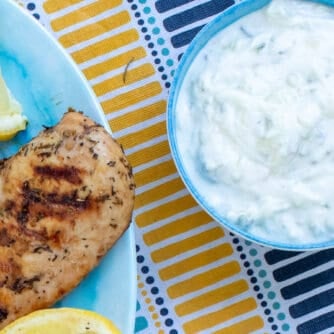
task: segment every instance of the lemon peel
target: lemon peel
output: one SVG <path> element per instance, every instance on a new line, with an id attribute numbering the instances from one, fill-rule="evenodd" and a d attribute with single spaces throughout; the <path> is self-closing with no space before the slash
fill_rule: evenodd
<path id="1" fill-rule="evenodd" d="M 70 334 L 122 334 L 112 321 L 95 312 L 76 308 L 53 308 L 35 311 L 27 315 L 16 320 L 0 331 L 0 334 Z"/>
<path id="2" fill-rule="evenodd" d="M 4 141 L 12 139 L 18 132 L 24 130 L 27 124 L 27 117 L 22 114 L 22 108 L 19 102 L 15 99 L 5 82 L 0 71 L 0 141 Z"/>

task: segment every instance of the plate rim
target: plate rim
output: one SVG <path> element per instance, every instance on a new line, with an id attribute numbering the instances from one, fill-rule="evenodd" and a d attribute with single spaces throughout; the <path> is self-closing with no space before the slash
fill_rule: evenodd
<path id="1" fill-rule="evenodd" d="M 14 0 L 1 0 L 2 4 L 8 8 L 20 12 L 20 15 L 24 16 L 26 20 L 48 38 L 54 46 L 63 56 L 78 77 L 85 90 L 89 95 L 89 98 L 94 106 L 96 116 L 99 123 L 112 135 L 112 130 L 107 120 L 106 116 L 98 99 L 88 81 L 76 63 L 66 50 L 47 28 L 39 22 L 26 10 Z M 132 255 L 127 263 L 129 266 L 129 271 L 131 272 L 130 285 L 127 290 L 129 293 L 129 300 L 131 305 L 131 309 L 128 312 L 126 327 L 129 328 L 128 334 L 133 334 L 135 327 L 137 293 L 137 282 L 136 278 L 137 273 L 135 256 L 136 252 L 135 232 L 134 227 L 135 222 L 133 214 L 130 225 L 120 238 L 116 243 L 122 240 L 128 243 L 129 251 Z M 108 252 L 112 251 L 112 247 Z"/>

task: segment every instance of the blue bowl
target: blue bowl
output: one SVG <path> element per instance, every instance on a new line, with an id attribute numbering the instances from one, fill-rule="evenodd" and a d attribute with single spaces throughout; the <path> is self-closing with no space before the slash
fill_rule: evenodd
<path id="1" fill-rule="evenodd" d="M 193 40 L 183 55 L 181 60 L 175 73 L 169 96 L 167 112 L 167 129 L 170 148 L 175 163 L 180 176 L 190 193 L 201 207 L 215 220 L 231 231 L 250 241 L 265 246 L 290 251 L 303 251 L 329 248 L 334 246 L 334 240 L 316 243 L 300 244 L 296 244 L 273 241 L 259 237 L 244 230 L 218 213 L 216 209 L 212 207 L 198 188 L 196 188 L 183 163 L 176 138 L 176 107 L 180 91 L 185 77 L 194 60 L 203 48 L 216 34 L 242 17 L 262 8 L 269 4 L 271 0 L 245 0 L 232 6 L 219 15 L 202 29 Z M 334 0 L 313 0 L 316 2 L 328 5 L 334 6 Z"/>

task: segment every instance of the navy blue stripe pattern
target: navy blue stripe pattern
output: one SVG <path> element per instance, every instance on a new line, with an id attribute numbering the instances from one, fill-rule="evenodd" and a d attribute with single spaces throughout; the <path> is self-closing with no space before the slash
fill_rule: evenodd
<path id="1" fill-rule="evenodd" d="M 314 311 L 325 307 L 333 304 L 334 306 L 334 289 L 330 289 L 330 290 L 323 292 L 319 294 L 306 299 L 296 304 L 291 306 L 289 310 L 290 311 L 290 315 L 294 318 L 298 318 L 303 316 Z"/>
<path id="2" fill-rule="evenodd" d="M 196 0 L 160 0 L 156 2 L 156 8 L 159 13 L 163 13 L 172 9 L 179 7 L 188 3 L 193 2 L 195 3 Z"/>
<path id="3" fill-rule="evenodd" d="M 172 37 L 171 39 L 172 45 L 176 48 L 180 48 L 180 47 L 188 45 L 196 35 L 203 27 L 204 26 L 201 26 L 188 30 L 180 34 L 178 34 Z"/>
<path id="4" fill-rule="evenodd" d="M 334 249 L 330 249 L 315 253 L 314 253 L 304 258 L 289 264 L 278 269 L 273 272 L 274 277 L 276 281 L 280 282 L 298 275 L 306 271 L 306 270 L 310 270 L 321 265 L 326 263 L 332 259 L 334 259 Z"/>
<path id="5" fill-rule="evenodd" d="M 282 298 L 290 302 L 289 311 L 291 318 L 298 319 L 309 314 L 308 321 L 301 320 L 296 329 L 297 334 L 314 334 L 322 331 L 329 330 L 330 331 L 325 333 L 334 333 L 334 311 L 328 311 L 334 304 L 334 290 L 333 285 L 329 286 L 328 285 L 334 282 L 334 268 L 321 269 L 314 271 L 313 269 L 331 262 L 334 260 L 334 249 L 328 249 L 323 251 L 306 253 L 294 252 L 286 252 L 278 250 L 272 250 L 267 252 L 264 256 L 268 265 L 275 265 L 276 269 L 273 272 L 273 276 L 276 281 L 283 285 L 280 290 Z M 300 302 L 300 298 L 295 303 L 294 299 L 306 293 L 308 293 L 307 297 Z M 312 317 L 313 312 L 326 308 L 326 312 L 320 315 L 318 313 Z M 289 283 L 289 279 L 298 277 L 298 274 L 302 276 L 299 280 Z M 315 290 L 319 288 L 323 289 L 320 293 Z M 298 254 L 306 255 L 295 258 Z M 328 286 L 327 291 L 322 288 Z M 280 262 L 284 263 L 279 267 Z M 287 281 L 286 285 L 283 284 Z"/>
<path id="6" fill-rule="evenodd" d="M 185 26 L 196 22 L 197 21 L 204 19 L 219 13 L 234 3 L 234 1 L 228 0 L 226 1 L 210 1 L 187 10 L 169 17 L 164 20 L 164 26 L 168 32 L 172 32 Z"/>
<path id="7" fill-rule="evenodd" d="M 283 260 L 288 259 L 297 255 L 301 253 L 300 252 L 286 251 L 277 250 L 273 250 L 266 253 L 265 256 L 266 262 L 271 265 L 275 264 Z"/>
<path id="8" fill-rule="evenodd" d="M 321 272 L 315 275 L 310 276 L 306 278 L 296 282 L 281 289 L 281 293 L 284 299 L 291 299 L 305 293 L 330 283 L 334 281 L 334 268 L 332 268 Z"/>
<path id="9" fill-rule="evenodd" d="M 167 32 L 174 32 L 179 31 L 175 35 L 171 34 L 171 42 L 174 48 L 179 48 L 188 45 L 195 36 L 201 29 L 203 27 L 203 23 L 199 23 L 196 27 L 192 27 L 191 29 L 187 29 L 187 26 L 194 24 L 199 21 L 209 18 L 221 12 L 235 3 L 233 0 L 212 0 L 186 9 L 182 11 L 182 7 L 179 12 L 163 19 L 163 25 Z M 163 13 L 168 15 L 168 11 L 179 7 L 191 2 L 196 2 L 189 0 L 174 0 L 168 1 L 164 0 L 160 0 L 155 3 L 156 10 L 161 14 Z"/>
<path id="10" fill-rule="evenodd" d="M 315 318 L 302 324 L 297 327 L 297 330 L 299 334 L 314 334 L 327 329 L 331 329 L 330 333 L 334 333 L 334 311 L 332 311 Z"/>

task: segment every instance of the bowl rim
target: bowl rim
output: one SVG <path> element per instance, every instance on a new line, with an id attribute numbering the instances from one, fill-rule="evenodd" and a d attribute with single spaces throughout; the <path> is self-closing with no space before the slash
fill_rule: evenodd
<path id="1" fill-rule="evenodd" d="M 272 0 L 261 0 L 257 1 L 251 0 L 245 0 L 240 3 L 236 3 L 218 15 L 206 25 L 202 29 L 194 38 L 185 51 L 175 71 L 168 98 L 167 105 L 166 119 L 167 135 L 172 157 L 175 163 L 177 171 L 185 186 L 195 200 L 204 211 L 210 215 L 213 219 L 231 232 L 236 234 L 249 241 L 274 249 L 278 249 L 288 251 L 309 251 L 330 248 L 334 246 L 334 239 L 327 241 L 302 244 L 297 244 L 274 241 L 259 237 L 240 228 L 218 213 L 197 190 L 185 169 L 179 152 L 176 137 L 176 122 L 175 118 L 177 101 L 181 86 L 188 71 L 193 61 L 204 46 L 219 32 L 244 16 L 252 13 L 263 8 L 272 2 Z M 311 0 L 311 1 L 327 5 L 334 6 L 334 0 Z"/>

